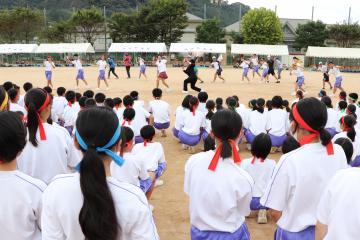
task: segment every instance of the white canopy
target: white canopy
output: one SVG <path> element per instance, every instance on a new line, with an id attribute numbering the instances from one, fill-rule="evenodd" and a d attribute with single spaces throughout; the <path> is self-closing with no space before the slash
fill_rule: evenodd
<path id="1" fill-rule="evenodd" d="M 171 43 L 170 50 L 170 52 L 175 53 L 226 53 L 226 44 L 218 44 L 198 43 Z"/>
<path id="2" fill-rule="evenodd" d="M 327 47 L 317 47 L 309 46 L 307 50 L 306 56 L 309 57 L 315 57 L 332 58 L 359 59 L 360 57 L 360 48 L 347 48 Z"/>
<path id="3" fill-rule="evenodd" d="M 158 53 L 167 52 L 167 49 L 165 43 L 112 43 L 108 51 L 114 53 L 118 52 L 122 53 L 127 52 L 132 52 L 151 53 Z"/>
<path id="4" fill-rule="evenodd" d="M 37 44 L 0 44 L 0 54 L 11 54 L 28 53 L 34 53 L 38 46 Z"/>
<path id="5" fill-rule="evenodd" d="M 42 44 L 37 48 L 36 53 L 95 53 L 95 51 L 93 47 L 90 43 L 58 43 L 54 44 Z"/>
<path id="6" fill-rule="evenodd" d="M 252 54 L 265 55 L 284 56 L 289 55 L 288 46 L 286 45 L 270 45 L 250 44 L 232 44 L 231 47 L 231 53 L 234 54 Z"/>

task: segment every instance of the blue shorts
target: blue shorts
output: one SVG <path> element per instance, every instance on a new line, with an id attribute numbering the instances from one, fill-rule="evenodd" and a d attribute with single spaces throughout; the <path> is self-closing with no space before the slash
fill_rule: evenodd
<path id="1" fill-rule="evenodd" d="M 276 240 L 314 240 L 315 238 L 315 226 L 311 226 L 307 228 L 306 229 L 299 232 L 293 232 L 287 231 L 278 227 L 276 230 L 274 238 Z"/>
<path id="2" fill-rule="evenodd" d="M 105 70 L 99 70 L 99 77 L 97 77 L 101 80 L 105 80 Z"/>
<path id="3" fill-rule="evenodd" d="M 244 223 L 233 233 L 228 232 L 212 231 L 202 231 L 198 229 L 194 226 L 191 226 L 191 240 L 250 240 L 250 234 L 247 227 L 246 223 Z"/>
<path id="4" fill-rule="evenodd" d="M 304 83 L 305 79 L 304 76 L 300 76 L 302 77 L 297 77 L 297 78 L 296 82 L 299 87 L 301 87 Z"/>
<path id="5" fill-rule="evenodd" d="M 248 75 L 249 68 L 244 68 L 243 70 L 243 74 L 241 75 L 246 76 Z"/>
<path id="6" fill-rule="evenodd" d="M 157 130 L 161 130 L 168 129 L 170 125 L 170 122 L 165 122 L 167 123 L 154 123 L 154 128 L 159 129 Z"/>
<path id="7" fill-rule="evenodd" d="M 197 135 L 190 135 L 186 133 L 181 130 L 180 131 L 178 135 L 178 136 L 181 142 L 182 143 L 189 146 L 195 146 L 200 143 L 201 138 L 201 134 Z"/>
<path id="8" fill-rule="evenodd" d="M 253 72 L 254 72 L 258 73 L 259 67 L 259 65 L 254 65 L 253 68 Z"/>
<path id="9" fill-rule="evenodd" d="M 268 69 L 263 69 L 262 76 L 263 77 L 267 77 L 268 73 Z"/>
<path id="10" fill-rule="evenodd" d="M 143 74 L 145 73 L 146 69 L 146 65 L 140 65 L 140 73 Z"/>
<path id="11" fill-rule="evenodd" d="M 343 76 L 338 76 L 340 77 L 336 77 L 336 81 L 335 82 L 334 87 L 339 88 L 341 87 L 343 78 L 341 77 Z"/>
<path id="12" fill-rule="evenodd" d="M 45 71 L 45 74 L 47 81 L 51 81 L 52 79 L 52 71 Z"/>
<path id="13" fill-rule="evenodd" d="M 83 69 L 79 69 L 77 73 L 76 79 L 79 80 L 80 79 L 81 80 L 85 80 L 84 75 L 84 70 Z"/>
<path id="14" fill-rule="evenodd" d="M 284 141 L 286 140 L 287 136 L 285 133 L 283 136 L 277 136 L 270 134 L 269 134 L 272 144 L 273 147 L 280 147 L 282 146 Z"/>

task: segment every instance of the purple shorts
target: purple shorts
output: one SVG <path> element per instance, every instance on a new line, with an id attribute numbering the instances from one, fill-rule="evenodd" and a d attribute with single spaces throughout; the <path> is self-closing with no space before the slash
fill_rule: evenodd
<path id="1" fill-rule="evenodd" d="M 253 68 L 253 72 L 254 72 L 258 73 L 259 67 L 259 65 L 254 65 Z"/>
<path id="2" fill-rule="evenodd" d="M 326 128 L 327 132 L 328 131 L 332 138 L 338 133 L 335 128 Z"/>
<path id="3" fill-rule="evenodd" d="M 270 134 L 269 134 L 272 144 L 273 147 L 280 147 L 282 146 L 284 141 L 286 140 L 287 136 L 285 133 L 283 136 L 277 136 Z"/>
<path id="4" fill-rule="evenodd" d="M 263 68 L 262 77 L 266 77 L 268 74 L 268 69 L 264 69 Z"/>
<path id="5" fill-rule="evenodd" d="M 140 136 L 135 136 L 135 144 L 142 143 L 144 142 L 143 138 Z"/>
<path id="6" fill-rule="evenodd" d="M 248 75 L 249 68 L 244 68 L 243 70 L 243 74 L 241 75 L 246 76 Z"/>
<path id="7" fill-rule="evenodd" d="M 238 230 L 237 230 L 233 233 L 228 232 L 212 231 L 202 231 L 193 226 L 191 226 L 191 240 L 250 240 L 250 234 L 247 227 L 246 223 L 243 223 Z"/>
<path id="8" fill-rule="evenodd" d="M 311 226 L 307 228 L 306 229 L 299 232 L 291 232 L 284 230 L 279 227 L 276 229 L 274 239 L 277 240 L 314 240 L 315 238 L 315 226 Z"/>
<path id="9" fill-rule="evenodd" d="M 45 74 L 47 81 L 51 81 L 52 79 L 52 71 L 45 71 Z"/>
<path id="10" fill-rule="evenodd" d="M 70 136 L 72 136 L 73 130 L 74 127 L 72 126 L 65 126 L 64 128 L 68 131 Z"/>
<path id="11" fill-rule="evenodd" d="M 99 80 L 105 80 L 105 70 L 99 70 L 99 77 L 98 75 Z"/>
<path id="12" fill-rule="evenodd" d="M 84 70 L 83 69 L 79 69 L 77 73 L 76 79 L 79 80 L 80 79 L 81 80 L 85 80 L 84 74 Z"/>
<path id="13" fill-rule="evenodd" d="M 168 129 L 170 125 L 170 122 L 165 122 L 167 123 L 154 123 L 154 128 L 159 129 L 157 130 L 161 130 Z"/>
<path id="14" fill-rule="evenodd" d="M 178 134 L 179 136 L 179 130 L 174 127 L 172 130 L 173 134 L 176 138 L 179 138 Z"/>
<path id="15" fill-rule="evenodd" d="M 354 160 L 350 162 L 350 165 L 353 167 L 359 167 L 360 165 L 360 155 L 358 156 L 354 159 Z"/>
<path id="16" fill-rule="evenodd" d="M 342 76 L 338 76 L 340 77 L 336 77 L 336 81 L 335 82 L 334 87 L 339 88 L 342 86 L 342 80 L 343 80 Z"/>
<path id="17" fill-rule="evenodd" d="M 251 144 L 255 138 L 256 137 L 248 128 L 245 132 L 245 137 L 248 143 Z"/>
<path id="18" fill-rule="evenodd" d="M 146 65 L 140 65 L 140 73 L 143 74 L 145 73 L 146 69 Z"/>
<path id="19" fill-rule="evenodd" d="M 260 197 L 253 197 L 250 204 L 250 209 L 254 211 L 262 209 L 267 209 L 267 208 L 261 205 L 260 202 Z"/>
<path id="20" fill-rule="evenodd" d="M 304 83 L 305 79 L 304 76 L 300 76 L 302 77 L 297 77 L 297 78 L 296 82 L 299 87 L 301 87 Z"/>
<path id="21" fill-rule="evenodd" d="M 204 141 L 208 138 L 209 134 L 206 130 L 204 130 L 201 135 L 201 137 Z"/>
<path id="22" fill-rule="evenodd" d="M 197 135 L 190 135 L 186 133 L 181 130 L 180 129 L 178 136 L 181 142 L 182 143 L 189 146 L 195 146 L 200 142 L 201 138 L 201 134 Z"/>

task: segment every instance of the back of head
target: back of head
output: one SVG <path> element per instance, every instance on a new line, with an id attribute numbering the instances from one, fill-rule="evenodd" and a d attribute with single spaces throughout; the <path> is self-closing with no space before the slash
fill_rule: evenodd
<path id="1" fill-rule="evenodd" d="M 274 96 L 271 101 L 272 107 L 275 108 L 281 109 L 283 105 L 283 100 L 281 96 Z"/>
<path id="2" fill-rule="evenodd" d="M 117 106 L 121 105 L 122 101 L 122 99 L 118 97 L 117 97 L 113 99 L 114 105 Z"/>
<path id="3" fill-rule="evenodd" d="M 343 131 L 347 132 L 347 135 L 349 139 L 353 142 L 355 141 L 356 133 L 355 126 L 357 122 L 355 117 L 351 115 L 346 115 L 340 119 L 340 123 L 343 127 Z"/>
<path id="4" fill-rule="evenodd" d="M 215 102 L 212 100 L 208 100 L 206 104 L 206 109 L 207 107 L 208 113 L 206 115 L 206 119 L 207 119 L 211 120 L 214 114 L 215 106 Z"/>
<path id="5" fill-rule="evenodd" d="M 76 98 L 76 93 L 74 91 L 70 90 L 71 91 L 67 91 L 65 94 L 65 97 L 68 102 L 74 103 Z"/>
<path id="6" fill-rule="evenodd" d="M 78 103 L 79 100 L 82 96 L 82 94 L 78 92 L 76 92 L 75 95 L 75 99 Z"/>
<path id="7" fill-rule="evenodd" d="M 87 99 L 86 99 L 85 103 L 85 107 L 88 108 L 95 107 L 96 106 L 96 102 L 93 98 L 89 98 Z"/>
<path id="8" fill-rule="evenodd" d="M 198 95 L 199 102 L 203 103 L 207 103 L 206 102 L 208 99 L 208 94 L 205 92 L 199 92 Z"/>
<path id="9" fill-rule="evenodd" d="M 259 158 L 263 160 L 265 160 L 268 156 L 271 150 L 272 144 L 270 137 L 270 136 L 264 133 L 260 133 L 262 134 L 257 135 L 253 141 L 251 145 L 251 152 L 254 157 Z"/>
<path id="10" fill-rule="evenodd" d="M 115 239 L 118 235 L 118 225 L 114 202 L 107 183 L 105 170 L 103 162 L 104 153 L 96 150 L 105 146 L 114 138 L 115 134 L 119 127 L 119 122 L 115 113 L 110 109 L 103 107 L 93 107 L 80 112 L 76 122 L 76 138 L 79 143 L 79 136 L 87 147 L 85 150 L 80 143 L 81 150 L 84 154 L 80 166 L 80 184 L 83 197 L 83 204 L 79 216 L 79 222 L 83 233 L 86 239 Z M 105 148 L 111 150 L 120 141 L 120 135 L 111 146 Z"/>
<path id="11" fill-rule="evenodd" d="M 236 110 L 237 102 L 235 98 L 231 97 L 227 99 L 228 101 L 227 100 L 228 107 L 229 109 L 234 111 Z"/>
<path id="12" fill-rule="evenodd" d="M 23 88 L 25 92 L 28 92 L 31 88 L 32 90 L 33 86 L 32 83 L 28 82 L 27 82 L 23 84 Z"/>
<path id="13" fill-rule="evenodd" d="M 348 115 L 351 115 L 355 117 L 356 118 L 357 118 L 356 111 L 357 109 L 355 105 L 353 104 L 349 104 L 347 107 L 347 111 Z"/>
<path id="14" fill-rule="evenodd" d="M 154 90 L 153 88 L 152 94 L 155 99 L 160 99 L 162 96 L 162 90 L 159 88 L 155 88 Z"/>
<path id="15" fill-rule="evenodd" d="M 339 101 L 338 106 L 340 110 L 346 110 L 348 105 L 346 101 Z"/>
<path id="16" fill-rule="evenodd" d="M 8 81 L 3 83 L 3 87 L 5 90 L 5 91 L 9 92 L 8 91 L 14 87 L 14 84 L 12 82 Z"/>
<path id="17" fill-rule="evenodd" d="M 336 144 L 340 145 L 343 149 L 345 153 L 347 160 L 347 162 L 349 165 L 352 159 L 353 151 L 354 151 L 352 142 L 347 138 L 339 138 L 335 141 L 335 145 Z"/>
<path id="18" fill-rule="evenodd" d="M 298 141 L 293 137 L 292 136 L 288 136 L 284 142 L 283 141 L 282 149 L 282 153 L 285 154 L 290 152 L 300 147 L 300 145 Z"/>
<path id="19" fill-rule="evenodd" d="M 122 127 L 121 142 L 122 140 L 121 149 L 121 154 L 122 154 L 124 149 L 128 147 L 129 144 L 133 145 L 132 144 L 132 142 L 134 138 L 134 134 L 133 130 L 129 127 L 124 126 Z"/>
<path id="20" fill-rule="evenodd" d="M 155 136 L 155 128 L 153 126 L 149 125 L 145 125 L 145 126 L 141 128 L 140 133 L 141 137 L 145 140 L 148 141 L 152 141 L 154 136 Z"/>
<path id="21" fill-rule="evenodd" d="M 86 106 L 86 100 L 89 99 L 85 96 L 82 96 L 79 100 L 79 104 L 81 108 L 85 108 Z"/>
<path id="22" fill-rule="evenodd" d="M 326 96 L 325 96 L 321 98 L 321 102 L 324 103 L 327 108 L 331 108 L 333 107 L 332 105 L 332 101 L 330 97 Z"/>
<path id="23" fill-rule="evenodd" d="M 123 119 L 129 122 L 132 121 L 135 117 L 135 110 L 132 108 L 126 108 L 123 113 Z"/>
<path id="24" fill-rule="evenodd" d="M 96 103 L 101 104 L 103 104 L 106 98 L 105 94 L 101 93 L 97 93 L 95 96 L 95 99 Z"/>
<path id="25" fill-rule="evenodd" d="M 343 100 L 346 100 L 347 94 L 345 91 L 341 91 L 339 94 L 339 98 Z"/>
<path id="26" fill-rule="evenodd" d="M 356 93 L 349 93 L 348 97 L 351 101 L 356 102 L 358 99 L 358 94 Z"/>
<path id="27" fill-rule="evenodd" d="M 115 106 L 114 102 L 112 98 L 106 98 L 104 102 L 105 107 L 107 107 L 111 108 L 111 109 L 115 107 Z"/>
<path id="28" fill-rule="evenodd" d="M 186 109 L 190 109 L 189 101 L 192 96 L 190 95 L 186 95 L 188 96 L 185 96 L 182 102 L 182 107 Z"/>
<path id="29" fill-rule="evenodd" d="M 13 88 L 9 90 L 8 93 L 9 97 L 11 101 L 15 101 L 19 93 L 18 90 L 17 90 L 14 88 Z"/>
<path id="30" fill-rule="evenodd" d="M 52 88 L 48 86 L 47 86 L 43 88 L 48 94 L 52 94 Z"/>
<path id="31" fill-rule="evenodd" d="M 297 90 L 296 94 L 297 98 L 302 99 L 304 98 L 303 93 L 301 90 Z"/>
<path id="32" fill-rule="evenodd" d="M 57 90 L 57 94 L 58 96 L 62 96 L 66 93 L 66 89 L 63 87 L 58 87 Z"/>
<path id="33" fill-rule="evenodd" d="M 133 106 L 134 102 L 134 100 L 130 95 L 126 95 L 123 99 L 123 103 L 126 108 Z"/>
<path id="34" fill-rule="evenodd" d="M 199 103 L 198 98 L 193 96 L 189 99 L 190 112 L 191 111 L 193 111 L 194 112 L 197 107 Z"/>
<path id="35" fill-rule="evenodd" d="M 264 112 L 265 100 L 266 99 L 260 98 L 256 100 L 256 110 L 261 113 L 262 113 Z"/>
<path id="36" fill-rule="evenodd" d="M 138 100 L 139 93 L 136 91 L 132 91 L 131 90 L 130 95 L 134 100 Z"/>
<path id="37" fill-rule="evenodd" d="M 86 96 L 88 98 L 93 98 L 94 96 L 94 92 L 92 90 L 88 90 L 84 92 L 83 95 L 84 96 Z"/>
<path id="38" fill-rule="evenodd" d="M 271 111 L 273 107 L 272 104 L 272 100 L 267 100 L 265 104 L 265 105 L 269 112 L 270 111 Z"/>
<path id="39" fill-rule="evenodd" d="M 222 107 L 223 103 L 223 99 L 219 97 L 218 98 L 217 97 L 215 101 L 216 105 L 216 109 L 219 110 L 223 109 L 223 105 Z"/>

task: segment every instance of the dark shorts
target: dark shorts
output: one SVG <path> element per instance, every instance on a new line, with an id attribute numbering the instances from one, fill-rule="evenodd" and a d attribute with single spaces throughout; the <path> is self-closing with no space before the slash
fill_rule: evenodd
<path id="1" fill-rule="evenodd" d="M 162 72 L 160 73 L 159 73 L 158 77 L 162 79 L 167 79 L 168 77 L 166 72 Z"/>
<path id="2" fill-rule="evenodd" d="M 221 76 L 222 72 L 222 69 L 218 69 L 216 72 L 217 75 L 220 76 Z"/>
<path id="3" fill-rule="evenodd" d="M 329 82 L 329 75 L 325 73 L 323 73 L 323 81 L 328 82 Z"/>
<path id="4" fill-rule="evenodd" d="M 275 73 L 275 72 L 274 68 L 269 68 L 268 73 L 268 75 L 273 75 L 274 77 Z"/>

